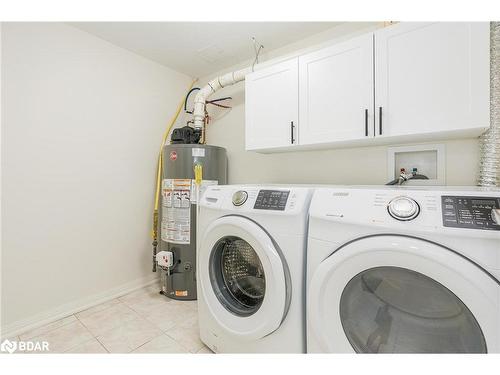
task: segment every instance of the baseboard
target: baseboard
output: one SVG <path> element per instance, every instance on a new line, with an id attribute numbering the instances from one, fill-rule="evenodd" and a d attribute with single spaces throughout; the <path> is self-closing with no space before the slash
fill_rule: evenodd
<path id="1" fill-rule="evenodd" d="M 74 301 L 40 313 L 28 318 L 22 319 L 5 326 L 1 330 L 1 339 L 9 337 L 16 336 L 28 331 L 42 326 L 58 320 L 70 315 L 121 296 L 156 282 L 159 279 L 157 273 L 152 275 L 132 281 L 102 293 L 97 294 Z"/>

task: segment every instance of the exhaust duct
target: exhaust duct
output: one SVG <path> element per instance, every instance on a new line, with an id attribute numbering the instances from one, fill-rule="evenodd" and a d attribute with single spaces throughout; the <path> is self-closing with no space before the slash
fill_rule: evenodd
<path id="1" fill-rule="evenodd" d="M 254 67 L 252 66 L 220 76 L 212 80 L 196 94 L 194 102 L 194 113 L 193 111 L 194 128 L 199 129 L 203 129 L 205 121 L 205 111 L 206 101 L 208 97 L 220 89 L 234 84 L 244 80 L 246 75 L 254 71 Z"/>
<path id="2" fill-rule="evenodd" d="M 500 186 L 500 22 L 491 22 L 490 25 L 490 128 L 480 137 L 480 167 L 478 183 L 479 186 Z"/>

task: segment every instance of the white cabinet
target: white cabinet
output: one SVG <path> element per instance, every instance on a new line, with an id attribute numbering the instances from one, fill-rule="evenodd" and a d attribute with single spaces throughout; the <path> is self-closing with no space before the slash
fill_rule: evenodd
<path id="1" fill-rule="evenodd" d="M 479 23 L 441 23 L 402 23 L 375 31 L 375 87 L 376 137 L 410 136 L 417 135 L 421 137 L 427 135 L 435 137 L 440 134 L 453 133 L 460 135 L 478 135 L 489 125 L 489 24 L 485 22 Z"/>
<path id="2" fill-rule="evenodd" d="M 373 80 L 373 34 L 369 34 L 299 57 L 299 144 L 312 144 L 327 143 L 361 139 L 373 136 L 374 127 L 373 106 L 374 99 Z"/>
<path id="3" fill-rule="evenodd" d="M 284 151 L 298 148 L 302 149 L 424 141 L 481 135 L 489 126 L 489 23 L 442 22 L 438 23 L 401 23 L 274 65 L 263 68 L 246 77 L 246 150 L 273 151 Z"/>
<path id="4" fill-rule="evenodd" d="M 298 142 L 297 138 L 298 114 L 298 57 L 257 71 L 247 75 L 245 87 L 246 145 L 246 150 L 270 149 L 296 145 Z"/>

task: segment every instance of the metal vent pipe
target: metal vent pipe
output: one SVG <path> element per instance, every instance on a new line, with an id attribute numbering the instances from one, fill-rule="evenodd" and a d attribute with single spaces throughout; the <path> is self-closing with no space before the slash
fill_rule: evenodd
<path id="1" fill-rule="evenodd" d="M 490 128 L 480 137 L 480 168 L 478 182 L 479 186 L 500 186 L 500 22 L 491 22 L 490 25 Z"/>

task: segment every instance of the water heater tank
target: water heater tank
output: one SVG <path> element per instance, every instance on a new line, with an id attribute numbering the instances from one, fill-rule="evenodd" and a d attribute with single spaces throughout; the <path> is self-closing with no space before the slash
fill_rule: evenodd
<path id="1" fill-rule="evenodd" d="M 162 151 L 163 163 L 159 231 L 161 240 L 159 246 L 159 251 L 169 251 L 173 253 L 173 266 L 167 271 L 161 268 L 162 292 L 168 297 L 181 300 L 193 300 L 197 298 L 196 285 L 196 208 L 197 186 L 194 179 L 194 166 L 198 164 L 202 166 L 202 180 L 200 196 L 206 186 L 216 184 L 222 185 L 227 183 L 227 161 L 226 150 L 221 147 L 197 144 L 173 144 L 164 146 Z"/>

